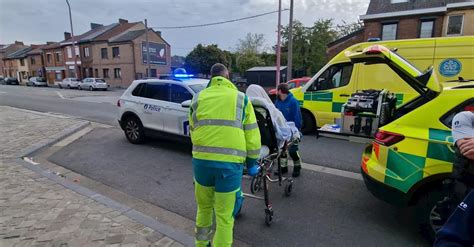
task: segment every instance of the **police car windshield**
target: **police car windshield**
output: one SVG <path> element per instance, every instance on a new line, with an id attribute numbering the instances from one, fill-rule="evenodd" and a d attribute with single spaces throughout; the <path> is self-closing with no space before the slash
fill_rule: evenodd
<path id="1" fill-rule="evenodd" d="M 198 93 L 207 87 L 206 86 L 205 84 L 196 84 L 194 85 L 189 85 L 189 87 L 196 93 Z"/>

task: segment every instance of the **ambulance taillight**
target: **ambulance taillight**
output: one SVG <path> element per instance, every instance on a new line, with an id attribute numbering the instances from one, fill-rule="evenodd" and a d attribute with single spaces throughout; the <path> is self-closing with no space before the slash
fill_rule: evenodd
<path id="1" fill-rule="evenodd" d="M 375 135 L 375 139 L 374 141 L 379 144 L 386 146 L 391 146 L 401 141 L 405 138 L 403 135 L 395 133 L 379 130 Z"/>

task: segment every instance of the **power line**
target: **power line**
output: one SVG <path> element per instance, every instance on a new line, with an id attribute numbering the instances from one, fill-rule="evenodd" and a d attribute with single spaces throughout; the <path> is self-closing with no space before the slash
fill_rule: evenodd
<path id="1" fill-rule="evenodd" d="M 246 17 L 224 21 L 217 22 L 211 23 L 194 25 L 178 26 L 167 26 L 157 27 L 153 27 L 151 28 L 162 29 L 177 29 L 192 28 L 210 26 L 224 24 L 241 21 L 256 18 L 261 17 L 267 15 L 274 14 L 272 13 L 276 13 L 279 11 L 270 11 L 272 12 L 268 12 L 256 15 Z M 285 8 L 287 9 L 283 9 L 282 11 L 288 11 L 289 9 Z"/>

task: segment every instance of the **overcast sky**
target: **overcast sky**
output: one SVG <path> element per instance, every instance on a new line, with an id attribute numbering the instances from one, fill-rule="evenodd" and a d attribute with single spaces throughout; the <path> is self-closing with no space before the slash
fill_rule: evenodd
<path id="1" fill-rule="evenodd" d="M 118 18 L 123 18 L 131 21 L 139 21 L 148 18 L 149 27 L 166 26 L 193 25 L 246 17 L 278 9 L 278 0 L 110 0 L 69 0 L 71 4 L 75 35 L 88 31 L 91 22 L 106 24 L 117 22 Z M 4 44 L 19 40 L 23 41 L 27 44 L 39 44 L 48 41 L 62 41 L 64 31 L 70 31 L 66 0 L 0 0 L 0 44 Z M 209 44 L 216 43 L 223 49 L 234 50 L 239 39 L 244 37 L 248 32 L 265 34 L 267 45 L 273 45 L 276 41 L 277 13 L 259 18 L 215 26 L 188 29 L 162 30 L 162 35 L 171 45 L 172 55 L 185 55 L 198 43 Z M 336 23 L 356 21 L 359 15 L 365 14 L 369 0 L 294 0 L 295 4 L 294 19 L 300 20 L 306 25 L 310 25 L 316 20 L 322 18 L 332 18 Z M 288 24 L 289 12 L 282 12 L 282 25 Z M 289 0 L 283 0 L 283 8 L 289 7 Z"/>

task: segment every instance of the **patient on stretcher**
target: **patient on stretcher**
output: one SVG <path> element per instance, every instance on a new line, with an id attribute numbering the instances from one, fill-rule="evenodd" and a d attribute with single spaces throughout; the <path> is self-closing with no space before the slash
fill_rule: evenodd
<path id="1" fill-rule="evenodd" d="M 293 122 L 287 122 L 282 114 L 275 106 L 264 89 L 260 85 L 251 84 L 246 91 L 246 93 L 255 109 L 255 111 L 259 111 L 263 110 L 265 112 L 261 112 L 261 114 L 267 114 L 265 110 L 266 109 L 270 115 L 271 121 L 272 121 L 278 145 L 278 149 L 284 145 L 285 141 L 289 142 L 293 140 L 301 138 L 300 133 Z"/>

